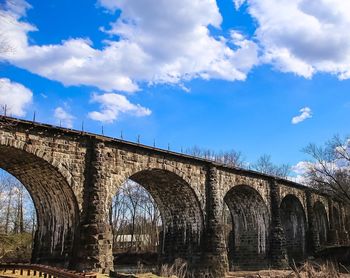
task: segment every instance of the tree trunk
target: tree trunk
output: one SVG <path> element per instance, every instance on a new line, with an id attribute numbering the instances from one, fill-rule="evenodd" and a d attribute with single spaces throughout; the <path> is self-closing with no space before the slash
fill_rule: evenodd
<path id="1" fill-rule="evenodd" d="M 12 199 L 12 190 L 11 188 L 9 194 L 8 198 L 8 202 L 6 211 L 6 215 L 5 219 L 6 217 L 5 226 L 5 234 L 8 234 L 9 232 L 10 215 Z"/>

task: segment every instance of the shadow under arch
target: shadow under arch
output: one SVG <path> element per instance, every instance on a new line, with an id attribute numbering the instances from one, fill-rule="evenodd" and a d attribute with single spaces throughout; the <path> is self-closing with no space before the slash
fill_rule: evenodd
<path id="1" fill-rule="evenodd" d="M 327 215 L 325 207 L 322 202 L 319 201 L 315 202 L 315 203 L 313 207 L 314 211 L 316 228 L 318 232 L 319 237 L 320 245 L 326 245 L 327 243 L 328 234 L 329 230 L 329 224 Z"/>
<path id="2" fill-rule="evenodd" d="M 263 199 L 258 191 L 247 185 L 237 185 L 229 190 L 223 199 L 229 208 L 232 220 L 232 230 L 229 237 L 228 250 L 228 257 L 231 270 L 244 269 L 259 269 L 267 267 L 268 263 L 268 259 L 269 243 L 268 239 L 269 229 L 269 211 Z"/>
<path id="3" fill-rule="evenodd" d="M 25 186 L 33 201 L 37 216 L 37 229 L 35 234 L 33 251 L 32 252 L 32 262 L 37 263 L 53 265 L 59 265 L 68 267 L 71 260 L 74 256 L 74 248 L 79 220 L 79 212 L 77 202 L 74 193 L 67 180 L 59 170 L 45 159 L 35 155 L 36 151 L 30 153 L 24 150 L 10 146 L 0 145 L 0 167 L 15 177 Z"/>
<path id="4" fill-rule="evenodd" d="M 287 194 L 283 199 L 280 206 L 281 216 L 281 220 L 286 240 L 286 246 L 288 258 L 290 262 L 294 261 L 298 262 L 304 259 L 306 255 L 306 218 L 304 210 L 302 205 L 299 199 L 295 196 L 291 194 Z"/>
<path id="5" fill-rule="evenodd" d="M 334 205 L 333 207 L 333 211 L 334 225 L 334 229 L 338 232 L 338 236 L 341 231 L 341 227 L 340 214 L 339 210 Z"/>
<path id="6" fill-rule="evenodd" d="M 159 263 L 171 263 L 178 258 L 182 258 L 191 264 L 195 264 L 199 261 L 201 252 L 201 241 L 203 233 L 204 223 L 203 213 L 197 195 L 191 186 L 181 177 L 177 174 L 168 170 L 153 168 L 151 169 L 143 169 L 133 174 L 127 178 L 140 185 L 148 191 L 156 203 L 161 215 L 162 220 L 163 230 L 160 235 L 159 258 Z M 121 184 L 116 189 L 120 188 Z"/>

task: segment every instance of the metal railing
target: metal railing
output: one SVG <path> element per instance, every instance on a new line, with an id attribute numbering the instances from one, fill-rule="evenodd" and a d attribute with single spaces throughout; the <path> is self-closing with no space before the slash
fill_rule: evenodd
<path id="1" fill-rule="evenodd" d="M 34 276 L 46 278 L 97 278 L 97 273 L 91 273 L 79 272 L 60 268 L 49 266 L 34 264 L 0 264 L 0 277 L 7 277 L 5 273 L 12 274 L 16 274 L 17 270 L 21 276 Z"/>

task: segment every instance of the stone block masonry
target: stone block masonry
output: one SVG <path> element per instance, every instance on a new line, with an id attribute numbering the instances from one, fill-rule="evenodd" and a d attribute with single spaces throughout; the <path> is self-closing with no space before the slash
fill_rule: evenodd
<path id="1" fill-rule="evenodd" d="M 296 183 L 255 172 L 214 163 L 203 159 L 88 133 L 10 118 L 0 117 L 0 167 L 17 177 L 29 191 L 33 199 L 38 218 L 38 228 L 35 235 L 32 261 L 36 263 L 63 266 L 81 270 L 107 273 L 113 269 L 112 236 L 108 216 L 112 198 L 118 189 L 128 178 L 140 184 L 153 196 L 162 215 L 163 228 L 159 259 L 160 263 L 171 263 L 178 258 L 184 259 L 199 276 L 209 272 L 215 277 L 221 277 L 230 269 L 253 269 L 265 267 L 284 268 L 290 260 L 298 261 L 327 244 L 348 244 L 349 209 L 339 201 Z M 225 240 L 222 214 L 226 204 L 229 210 L 232 224 L 229 240 Z"/>

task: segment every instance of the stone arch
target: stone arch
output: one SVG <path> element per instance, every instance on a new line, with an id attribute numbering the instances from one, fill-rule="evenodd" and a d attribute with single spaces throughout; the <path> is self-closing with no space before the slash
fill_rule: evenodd
<path id="1" fill-rule="evenodd" d="M 319 235 L 320 245 L 325 245 L 327 242 L 329 227 L 328 219 L 327 217 L 327 213 L 324 205 L 320 201 L 316 201 L 313 207 L 314 211 L 316 228 L 318 232 Z"/>
<path id="2" fill-rule="evenodd" d="M 131 164 L 121 166 L 123 167 L 122 171 L 114 176 L 114 181 L 116 189 L 112 191 L 116 191 L 119 186 L 125 182 L 125 180 L 129 178 L 135 174 L 142 171 L 156 169 L 162 170 L 176 174 L 179 177 L 184 180 L 187 184 L 191 185 L 193 181 L 191 176 L 187 174 L 182 170 L 180 168 L 182 167 L 177 167 L 164 162 L 164 163 L 159 162 L 155 163 L 149 161 L 148 163 L 143 163 L 143 158 L 134 158 L 135 162 Z M 194 190 L 198 198 L 200 195 L 196 188 L 191 186 L 192 190 Z M 137 161 L 140 160 L 140 162 Z"/>
<path id="3" fill-rule="evenodd" d="M 172 262 L 177 258 L 181 258 L 193 263 L 197 263 L 200 257 L 201 248 L 200 247 L 204 223 L 204 217 L 199 200 L 194 190 L 189 183 L 177 174 L 168 170 L 156 168 L 139 170 L 128 177 L 128 178 L 145 188 L 151 195 L 155 201 L 162 217 L 163 229 L 160 238 L 159 258 L 161 262 Z M 119 183 L 118 188 L 122 185 Z"/>
<path id="4" fill-rule="evenodd" d="M 122 170 L 120 172 L 113 174 L 113 185 L 111 186 L 112 190 L 109 192 L 108 201 L 109 204 L 111 200 L 120 186 L 129 178 L 135 174 L 142 171 L 156 169 L 163 170 L 172 173 L 176 175 L 189 185 L 190 189 L 192 190 L 200 204 L 201 210 L 205 212 L 205 197 L 200 188 L 204 188 L 204 181 L 202 185 L 202 183 L 195 174 L 185 172 L 182 165 L 170 164 L 165 162 L 153 161 L 148 158 L 148 162 L 146 163 L 143 162 L 145 158 L 135 157 L 133 159 L 133 163 L 126 164 L 121 165 Z M 125 161 L 121 162 L 125 163 Z"/>
<path id="5" fill-rule="evenodd" d="M 280 206 L 281 216 L 281 220 L 285 235 L 286 241 L 286 246 L 288 258 L 291 261 L 300 261 L 305 258 L 306 250 L 306 243 L 305 239 L 306 233 L 306 219 L 304 210 L 302 205 L 299 199 L 295 195 L 289 194 L 283 198 Z"/>
<path id="6" fill-rule="evenodd" d="M 4 137 L 5 138 L 1 138 L 0 145 L 0 146 L 4 147 L 8 147 L 23 151 L 27 153 L 31 154 L 36 157 L 40 158 L 45 161 L 49 164 L 54 167 L 57 172 L 59 172 L 70 186 L 72 185 L 72 176 L 70 172 L 64 167 L 53 157 L 48 153 L 42 149 L 39 148 L 31 144 L 31 140 L 29 139 L 25 141 L 15 139 L 15 138 L 11 139 Z"/>
<path id="7" fill-rule="evenodd" d="M 230 211 L 232 219 L 232 231 L 230 234 L 230 239 L 228 245 L 228 254 L 230 266 L 231 269 L 259 269 L 267 266 L 268 260 L 269 243 L 268 239 L 269 223 L 269 214 L 267 206 L 258 192 L 252 187 L 245 185 L 237 185 L 229 190 L 225 196 L 224 200 Z"/>
<path id="8" fill-rule="evenodd" d="M 0 167 L 14 176 L 24 185 L 30 194 L 33 200 L 37 215 L 38 228 L 35 235 L 34 244 L 32 255 L 32 261 L 36 263 L 63 265 L 67 267 L 74 256 L 74 244 L 79 223 L 79 214 L 77 202 L 73 191 L 70 185 L 71 178 L 69 173 L 62 171 L 62 167 L 55 160 L 51 158 L 44 152 L 20 141 L 9 140 L 5 143 L 1 141 L 0 150 Z"/>

